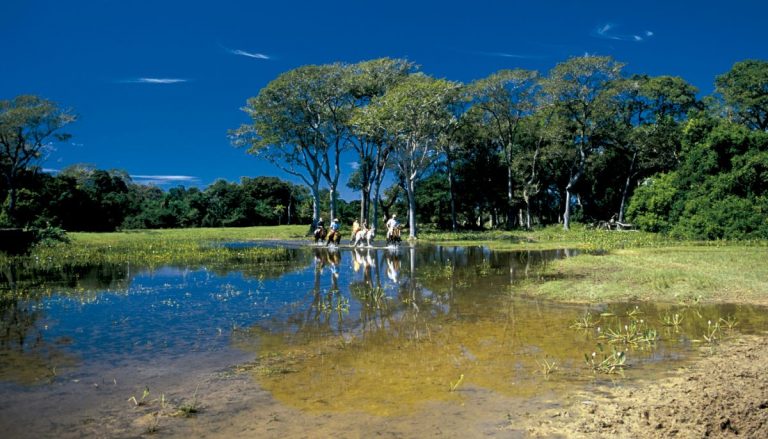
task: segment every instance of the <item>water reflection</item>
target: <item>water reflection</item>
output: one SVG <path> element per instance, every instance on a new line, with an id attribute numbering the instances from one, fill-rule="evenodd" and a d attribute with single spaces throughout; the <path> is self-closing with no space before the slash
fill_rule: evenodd
<path id="1" fill-rule="evenodd" d="M 205 353 L 224 359 L 250 351 L 259 358 L 252 364 L 256 379 L 280 401 L 305 410 L 362 410 L 379 414 L 397 413 L 428 401 L 461 400 L 480 388 L 515 397 L 561 391 L 596 380 L 584 364 L 584 355 L 609 344 L 596 328 L 620 330 L 638 315 L 658 328 L 659 340 L 650 350 L 625 346 L 631 367 L 628 379 L 650 371 L 667 369 L 669 362 L 685 358 L 700 341 L 709 321 L 737 321 L 736 331 L 749 332 L 766 329 L 766 314 L 756 307 L 661 304 L 643 304 L 638 312 L 633 304 L 588 307 L 531 300 L 518 295 L 520 282 L 539 281 L 549 260 L 576 256 L 572 251 L 530 252 L 494 252 L 482 247 L 422 246 L 393 249 L 372 248 L 334 249 L 319 247 L 293 249 L 291 263 L 251 266 L 171 267 L 149 270 L 128 266 L 71 267 L 50 272 L 34 267 L 7 268 L 0 279 L 0 382 L 44 384 L 103 369 L 130 368 L 187 358 L 193 353 Z M 557 361 L 561 373 L 545 380 L 538 371 L 541 360 Z M 578 330 L 571 326 L 589 311 L 595 324 Z M 677 325 L 662 325 L 666 315 L 683 315 Z M 10 396 L 20 389 L 0 383 L 0 388 Z M 453 393 L 447 390 L 463 375 L 463 385 Z"/>

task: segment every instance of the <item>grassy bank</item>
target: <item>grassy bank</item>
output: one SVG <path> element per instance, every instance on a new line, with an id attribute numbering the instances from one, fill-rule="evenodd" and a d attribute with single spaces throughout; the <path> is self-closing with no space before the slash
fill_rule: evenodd
<path id="1" fill-rule="evenodd" d="M 643 300 L 678 302 L 715 301 L 762 304 L 768 306 L 768 242 L 696 242 L 671 240 L 659 235 L 641 232 L 625 232 L 594 230 L 576 225 L 571 231 L 563 231 L 561 227 L 552 227 L 530 232 L 498 232 L 426 234 L 419 240 L 444 244 L 470 245 L 483 244 L 497 250 L 518 250 L 568 248 L 603 252 L 595 254 L 582 254 L 577 257 L 551 262 L 544 275 L 547 282 L 531 282 L 521 286 L 525 294 L 560 301 L 593 303 L 614 301 Z"/>
<path id="2" fill-rule="evenodd" d="M 215 244 L 222 242 L 268 240 L 273 239 L 296 239 L 302 237 L 308 229 L 305 225 L 289 226 L 238 228 L 210 228 L 130 231 L 107 233 L 69 233 L 70 242 L 46 246 L 36 246 L 28 256 L 9 257 L 0 255 L 0 266 L 15 264 L 28 264 L 33 263 L 43 269 L 74 265 L 101 264 L 118 264 L 131 263 L 137 265 L 150 267 L 167 264 L 196 264 L 208 262 L 260 263 L 270 261 L 283 260 L 287 258 L 285 249 L 272 248 L 249 248 L 231 249 Z"/>

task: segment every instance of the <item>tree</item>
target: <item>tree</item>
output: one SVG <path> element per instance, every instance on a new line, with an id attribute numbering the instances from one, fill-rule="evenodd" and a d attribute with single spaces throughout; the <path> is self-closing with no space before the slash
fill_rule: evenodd
<path id="1" fill-rule="evenodd" d="M 570 209 L 573 190 L 584 174 L 588 158 L 599 145 L 598 129 L 608 119 L 610 101 L 606 91 L 609 84 L 620 76 L 623 65 L 608 57 L 584 56 L 572 58 L 555 66 L 543 82 L 543 90 L 550 97 L 555 106 L 564 136 L 563 147 L 571 157 L 568 173 L 569 177 L 564 192 L 563 228 L 568 231 L 570 224 Z"/>
<path id="2" fill-rule="evenodd" d="M 538 85 L 538 72 L 517 69 L 515 70 L 502 70 L 486 78 L 470 84 L 468 88 L 472 96 L 474 107 L 480 112 L 482 120 L 486 125 L 502 158 L 507 167 L 507 227 L 511 227 L 514 216 L 512 212 L 514 191 L 513 162 L 521 147 L 519 139 L 521 135 L 519 128 L 523 119 L 533 113 L 535 106 L 535 97 Z"/>
<path id="3" fill-rule="evenodd" d="M 674 166 L 679 152 L 680 124 L 690 110 L 696 107 L 697 101 L 695 96 L 698 90 L 680 78 L 668 76 L 650 77 L 646 75 L 636 75 L 632 77 L 616 81 L 614 85 L 617 113 L 617 124 L 614 130 L 613 142 L 623 159 L 628 162 L 626 175 L 621 194 L 621 199 L 618 212 L 618 221 L 623 223 L 626 204 L 632 184 L 655 173 L 671 171 Z"/>
<path id="4" fill-rule="evenodd" d="M 369 106 L 355 115 L 355 123 L 366 135 L 384 135 L 392 149 L 389 156 L 391 163 L 405 183 L 406 193 L 408 198 L 409 238 L 416 238 L 416 211 L 415 190 L 417 183 L 426 171 L 439 159 L 438 142 L 440 138 L 456 121 L 451 108 L 459 98 L 460 85 L 450 81 L 434 79 L 420 74 L 415 74 L 400 82 L 380 97 L 374 98 Z"/>
<path id="5" fill-rule="evenodd" d="M 339 163 L 341 152 L 348 147 L 350 139 L 348 119 L 352 107 L 348 90 L 347 67 L 340 64 L 318 66 L 303 66 L 282 74 L 259 92 L 258 96 L 249 99 L 243 110 L 252 118 L 252 124 L 243 125 L 238 129 L 230 133 L 234 146 L 248 147 L 248 152 L 267 160 L 286 172 L 299 178 L 310 188 L 313 199 L 313 223 L 320 217 L 320 185 L 323 179 L 328 183 L 330 190 L 330 205 L 331 215 L 335 215 L 335 207 L 340 169 Z"/>
<path id="6" fill-rule="evenodd" d="M 745 60 L 734 64 L 730 71 L 717 77 L 715 83 L 717 92 L 722 95 L 726 103 L 732 110 L 737 121 L 746 125 L 752 129 L 768 130 L 768 62 L 760 60 Z"/>
<path id="7" fill-rule="evenodd" d="M 7 186 L 8 196 L 6 214 L 10 223 L 15 225 L 15 216 L 18 175 L 37 160 L 41 159 L 50 148 L 52 140 L 61 141 L 68 139 L 71 135 L 58 132 L 67 125 L 75 121 L 76 117 L 67 110 L 59 108 L 54 102 L 32 95 L 20 95 L 11 100 L 0 100 L 0 170 Z"/>
<path id="8" fill-rule="evenodd" d="M 361 191 L 360 221 L 368 220 L 370 215 L 371 193 L 373 191 L 373 220 L 371 224 L 378 224 L 378 201 L 385 172 L 389 146 L 380 135 L 367 135 L 353 128 L 357 138 L 352 147 L 358 152 L 359 162 L 348 186 Z M 416 69 L 415 65 L 407 60 L 399 59 L 381 58 L 352 65 L 350 78 L 352 96 L 357 109 L 363 108 L 370 103 L 371 99 L 384 94 L 387 90 L 406 77 Z"/>

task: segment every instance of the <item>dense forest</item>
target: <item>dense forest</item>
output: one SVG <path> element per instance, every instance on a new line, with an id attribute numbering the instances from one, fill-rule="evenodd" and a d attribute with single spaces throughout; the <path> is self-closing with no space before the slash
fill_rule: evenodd
<path id="1" fill-rule="evenodd" d="M 594 223 L 611 219 L 675 237 L 695 239 L 768 239 L 768 61 L 742 60 L 714 80 L 715 93 L 699 98 L 697 89 L 680 77 L 625 74 L 625 66 L 609 57 L 583 56 L 563 61 L 546 74 L 524 70 L 503 70 L 468 84 L 429 77 L 407 60 L 385 58 L 358 63 L 303 66 L 280 75 L 247 102 L 245 109 L 251 121 L 228 133 L 232 143 L 304 182 L 301 186 L 271 177 L 244 178 L 238 184 L 219 180 L 205 189 L 177 187 L 167 191 L 133 183 L 126 172 L 75 165 L 54 175 L 41 172 L 39 160 L 50 141 L 67 139 L 66 126 L 77 118 L 50 101 L 30 95 L 0 102 L 0 199 L 4 200 L 0 227 L 60 227 L 67 230 L 105 231 L 118 229 L 268 225 L 315 222 L 320 217 L 338 216 L 348 223 L 358 217 L 378 225 L 391 212 L 408 213 L 409 234 L 415 237 L 418 227 L 428 224 L 441 229 L 526 228 L 549 224 Z M 341 156 L 355 156 L 356 170 L 342 182 Z M 338 198 L 340 183 L 360 193 L 359 199 L 349 203 Z"/>

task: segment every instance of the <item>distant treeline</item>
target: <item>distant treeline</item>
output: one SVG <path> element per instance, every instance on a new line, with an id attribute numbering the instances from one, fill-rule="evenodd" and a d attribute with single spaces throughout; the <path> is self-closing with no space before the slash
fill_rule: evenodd
<path id="1" fill-rule="evenodd" d="M 280 75 L 246 103 L 245 109 L 252 121 L 229 133 L 234 144 L 302 179 L 302 187 L 273 178 L 245 178 L 239 183 L 219 181 L 204 189 L 174 187 L 168 191 L 134 184 L 126 173 L 75 166 L 54 176 L 39 172 L 36 162 L 49 142 L 68 138 L 59 131 L 76 118 L 49 102 L 31 95 L 0 102 L 0 199 L 4 199 L 0 226 L 43 227 L 48 224 L 70 230 L 238 226 L 308 223 L 335 216 L 347 224 L 358 218 L 379 224 L 394 211 L 408 218 L 409 234 L 426 223 L 441 229 L 522 228 L 575 221 L 592 224 L 613 219 L 647 230 L 689 239 L 768 239 L 768 62 L 756 60 L 741 61 L 715 79 L 715 94 L 698 99 L 696 89 L 679 77 L 624 74 L 624 65 L 608 57 L 583 56 L 563 61 L 545 75 L 530 70 L 503 70 L 469 84 L 430 78 L 409 61 L 386 58 L 358 63 L 303 66 Z M 342 179 L 341 154 L 354 154 L 358 165 L 346 181 Z M 360 193 L 360 200 L 349 203 L 338 198 L 340 183 Z"/>
<path id="2" fill-rule="evenodd" d="M 57 226 L 70 231 L 113 231 L 119 229 L 206 227 L 229 227 L 307 223 L 311 222 L 311 206 L 307 207 L 307 190 L 274 177 L 243 178 L 240 184 L 219 180 L 204 189 L 177 187 L 165 191 L 157 187 L 137 184 L 123 171 L 94 169 L 89 167 L 75 166 L 53 175 L 33 170 L 23 173 L 17 197 L 15 215 L 16 225 L 35 227 Z M 4 190 L 0 195 L 5 198 Z"/>

